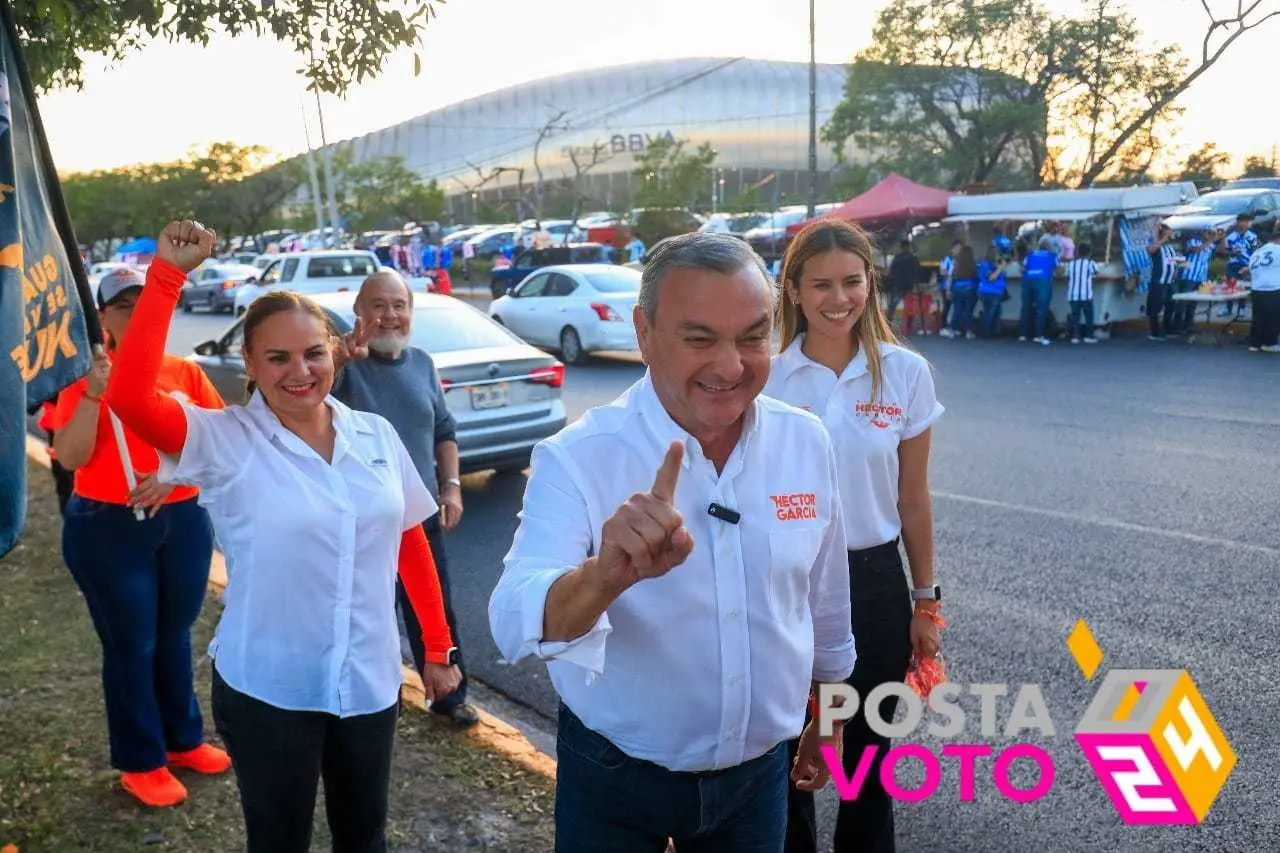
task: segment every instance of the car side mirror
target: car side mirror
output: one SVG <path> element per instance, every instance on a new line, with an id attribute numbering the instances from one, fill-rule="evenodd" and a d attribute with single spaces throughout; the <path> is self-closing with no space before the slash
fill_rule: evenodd
<path id="1" fill-rule="evenodd" d="M 219 349 L 219 345 L 217 341 L 213 340 L 207 340 L 195 346 L 194 351 L 197 355 L 206 356 L 212 356 L 217 354 Z"/>
<path id="2" fill-rule="evenodd" d="M 1270 211 L 1262 209 L 1259 209 L 1254 212 L 1254 218 L 1265 218 L 1270 215 Z"/>

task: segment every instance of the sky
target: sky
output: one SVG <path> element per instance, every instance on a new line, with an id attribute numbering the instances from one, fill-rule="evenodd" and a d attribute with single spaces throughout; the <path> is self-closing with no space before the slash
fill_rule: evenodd
<path id="1" fill-rule="evenodd" d="M 731 56 L 804 61 L 808 59 L 808 4 L 803 0 L 644 0 L 606 5 L 530 3 L 525 0 L 449 0 L 423 33 L 422 73 L 415 78 L 409 50 L 392 56 L 378 79 L 352 88 L 343 99 L 322 95 L 325 137 L 330 142 L 362 135 L 460 100 L 536 78 L 596 67 L 655 59 L 697 56 Z M 56 91 L 41 98 L 40 107 L 58 170 L 63 173 L 175 160 L 216 140 L 263 146 L 280 155 L 291 155 L 319 142 L 315 100 L 298 74 L 299 58 L 286 46 L 268 39 L 214 37 L 208 47 L 155 41 L 116 65 L 96 57 L 87 59 L 84 89 Z M 1269 154 L 1280 139 L 1280 110 L 1248 108 L 1249 91 L 1265 97 L 1270 52 L 1280 37 L 1280 18 L 1244 36 L 1179 101 L 1186 109 L 1177 141 L 1186 153 L 1212 140 L 1238 164 L 1250 153 Z M 819 62 L 845 62 L 868 44 L 879 0 L 816 0 L 816 54 Z M 1179 45 L 1196 60 L 1200 55 L 1204 16 L 1199 0 L 1112 0 L 1134 14 L 1152 40 Z M 1044 0 L 1055 11 L 1078 11 L 1083 0 Z M 198 101 L 187 94 L 190 81 L 203 81 Z M 120 133 L 122 116 L 131 120 L 135 133 Z M 1235 0 L 1207 0 L 1213 6 L 1235 8 Z M 585 10 L 607 10 L 607 17 L 587 18 Z M 183 86 L 167 87 L 161 82 L 181 77 Z M 1280 0 L 1262 0 L 1263 5 L 1280 7 Z"/>

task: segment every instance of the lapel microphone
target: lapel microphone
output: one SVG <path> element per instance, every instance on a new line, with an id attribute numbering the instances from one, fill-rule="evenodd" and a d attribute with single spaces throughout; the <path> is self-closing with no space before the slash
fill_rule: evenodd
<path id="1" fill-rule="evenodd" d="M 713 502 L 708 506 L 708 514 L 713 517 L 730 524 L 737 525 L 741 517 L 740 513 L 734 510 Z"/>

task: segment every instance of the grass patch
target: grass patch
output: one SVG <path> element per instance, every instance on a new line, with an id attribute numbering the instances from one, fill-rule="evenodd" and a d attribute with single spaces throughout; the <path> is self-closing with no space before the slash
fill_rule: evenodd
<path id="1" fill-rule="evenodd" d="M 83 601 L 61 558 L 61 524 L 48 470 L 30 464 L 28 521 L 21 543 L 0 563 L 0 724 L 0 849 L 12 842 L 22 851 L 115 851 L 147 849 L 219 853 L 244 848 L 243 824 L 233 775 L 208 779 L 179 771 L 191 794 L 187 802 L 173 809 L 145 810 L 119 789 L 117 774 L 110 769 L 100 679 L 100 648 Z M 492 751 L 470 735 L 415 709 L 406 708 L 400 723 L 391 785 L 390 842 L 394 851 L 477 849 L 536 853 L 553 849 L 553 782 Z M 222 607 L 211 597 L 194 630 L 197 687 L 210 739 L 216 742 L 208 707 L 210 664 L 204 653 Z M 314 850 L 330 849 L 321 796 L 318 803 Z"/>

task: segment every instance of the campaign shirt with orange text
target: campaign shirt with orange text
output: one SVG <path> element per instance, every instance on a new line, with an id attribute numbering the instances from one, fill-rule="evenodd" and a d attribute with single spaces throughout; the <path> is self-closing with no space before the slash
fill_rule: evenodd
<path id="1" fill-rule="evenodd" d="M 123 505 L 128 503 L 129 488 L 106 405 L 100 403 L 95 445 L 89 461 L 74 471 L 74 493 L 85 498 L 111 504 Z M 179 400 L 207 409 L 223 409 L 224 401 L 198 364 L 165 354 L 157 381 L 157 388 Z M 139 477 L 156 472 L 160 466 L 157 451 L 141 440 L 126 426 L 122 426 L 132 466 Z M 51 425 L 56 432 L 70 422 L 88 387 L 87 378 L 82 378 L 59 393 Z M 197 497 L 198 489 L 180 486 L 174 489 L 164 503 L 173 503 Z"/>

